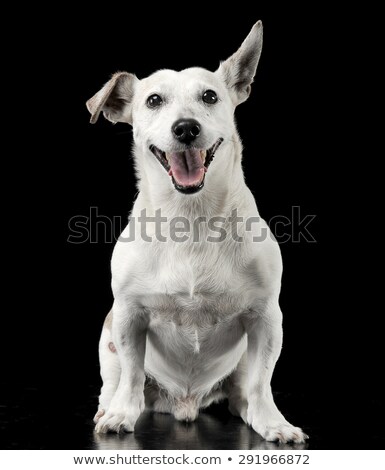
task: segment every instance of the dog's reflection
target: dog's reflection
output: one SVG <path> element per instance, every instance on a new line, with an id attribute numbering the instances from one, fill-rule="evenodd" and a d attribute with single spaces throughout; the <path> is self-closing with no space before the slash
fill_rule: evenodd
<path id="1" fill-rule="evenodd" d="M 146 410 L 139 419 L 134 433 L 124 434 L 100 434 L 94 433 L 94 448 L 100 450 L 149 450 L 153 449 L 172 450 L 178 449 L 191 450 L 208 450 L 216 449 L 229 450 L 233 449 L 254 450 L 274 450 L 303 449 L 307 448 L 307 444 L 280 444 L 263 440 L 260 436 L 247 426 L 239 419 L 225 413 L 221 418 L 209 411 L 201 412 L 197 420 L 192 423 L 185 423 L 177 421 L 172 415 L 156 413 Z"/>

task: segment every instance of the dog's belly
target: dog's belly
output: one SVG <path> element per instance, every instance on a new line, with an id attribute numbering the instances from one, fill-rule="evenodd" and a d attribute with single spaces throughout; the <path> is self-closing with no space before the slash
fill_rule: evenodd
<path id="1" fill-rule="evenodd" d="M 165 304 L 159 309 L 152 309 L 150 313 L 150 322 L 148 330 L 145 361 L 145 372 L 150 375 L 174 397 L 195 396 L 199 398 L 210 392 L 214 385 L 234 370 L 246 348 L 246 338 L 240 314 L 233 310 L 229 311 L 229 303 L 225 306 L 223 298 L 216 298 L 216 308 L 213 307 L 214 302 L 206 303 L 200 299 L 193 299 L 177 302 L 166 302 L 169 309 L 165 311 Z"/>

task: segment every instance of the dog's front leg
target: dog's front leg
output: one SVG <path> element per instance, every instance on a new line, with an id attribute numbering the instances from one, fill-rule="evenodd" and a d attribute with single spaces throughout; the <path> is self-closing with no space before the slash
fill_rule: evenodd
<path id="1" fill-rule="evenodd" d="M 248 346 L 247 350 L 248 362 L 248 406 L 247 421 L 262 437 L 269 441 L 279 441 L 285 443 L 291 441 L 302 443 L 307 437 L 300 428 L 292 426 L 284 417 L 275 405 L 270 384 L 274 368 L 282 347 L 282 314 L 277 300 L 268 303 L 267 307 L 247 320 L 246 327 L 248 338 Z"/>
<path id="2" fill-rule="evenodd" d="M 110 431 L 117 432 L 133 432 L 135 424 L 144 407 L 144 383 L 145 379 L 144 370 L 144 362 L 147 326 L 147 321 L 146 317 L 141 310 L 134 306 L 120 305 L 115 301 L 113 308 L 112 338 L 119 358 L 121 369 L 121 374 L 119 384 L 108 409 L 105 413 L 99 420 L 95 428 L 98 433 L 105 433 Z"/>

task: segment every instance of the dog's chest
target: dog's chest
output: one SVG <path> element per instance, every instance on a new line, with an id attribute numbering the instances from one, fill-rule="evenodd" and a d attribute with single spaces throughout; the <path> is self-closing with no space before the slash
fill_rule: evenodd
<path id="1" fill-rule="evenodd" d="M 198 334 L 204 337 L 206 332 L 221 328 L 222 323 L 227 329 L 244 312 L 248 310 L 255 288 L 249 274 L 242 269 L 238 269 L 228 260 L 223 260 L 219 263 L 209 263 L 202 259 L 191 259 L 185 258 L 182 263 L 175 260 L 168 263 L 159 264 L 152 280 L 152 287 L 142 299 L 142 303 L 150 314 L 150 327 L 171 326 L 194 338 Z"/>
<path id="2" fill-rule="evenodd" d="M 169 271 L 158 271 L 158 289 L 144 299 L 149 316 L 148 335 L 145 367 L 146 371 L 174 394 L 197 393 L 203 394 L 209 391 L 214 384 L 229 373 L 236 365 L 244 350 L 244 336 L 245 332 L 241 314 L 247 310 L 247 296 L 241 286 L 243 277 L 234 270 L 232 279 L 226 272 L 229 267 L 222 264 L 222 270 L 214 267 L 210 269 L 206 266 L 201 268 L 194 263 L 190 264 L 184 263 L 183 268 Z M 179 378 L 177 388 L 174 379 L 176 373 Z"/>

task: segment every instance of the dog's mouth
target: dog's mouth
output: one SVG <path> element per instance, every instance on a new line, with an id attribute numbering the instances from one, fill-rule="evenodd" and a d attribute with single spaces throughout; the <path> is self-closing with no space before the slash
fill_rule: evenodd
<path id="1" fill-rule="evenodd" d="M 162 165 L 171 177 L 175 188 L 179 191 L 185 194 L 190 194 L 195 193 L 202 189 L 204 185 L 205 174 L 209 166 L 213 159 L 218 148 L 223 141 L 223 138 L 219 138 L 212 147 L 207 150 L 203 150 L 194 148 L 189 148 L 184 151 L 174 152 L 164 152 L 153 145 L 149 146 L 151 151 Z"/>

